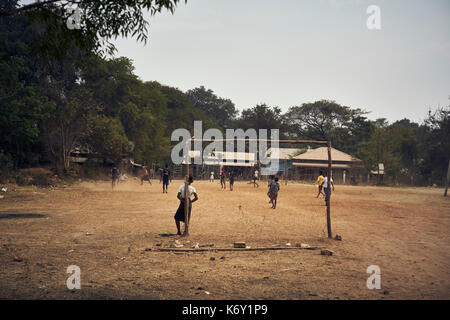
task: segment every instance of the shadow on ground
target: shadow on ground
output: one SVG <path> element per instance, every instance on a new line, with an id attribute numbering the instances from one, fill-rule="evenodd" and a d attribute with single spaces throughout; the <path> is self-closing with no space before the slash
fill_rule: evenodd
<path id="1" fill-rule="evenodd" d="M 28 213 L 8 212 L 0 212 L 0 220 L 3 219 L 18 219 L 37 218 L 44 218 L 48 216 L 49 215 L 37 213 Z"/>

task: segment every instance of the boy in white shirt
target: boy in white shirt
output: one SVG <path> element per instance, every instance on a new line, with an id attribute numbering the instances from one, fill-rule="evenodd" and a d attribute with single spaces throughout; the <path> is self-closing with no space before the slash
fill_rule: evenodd
<path id="1" fill-rule="evenodd" d="M 328 173 L 327 173 L 323 180 L 323 188 L 325 195 L 325 204 L 326 204 L 328 196 L 328 189 L 327 191 L 328 183 Z M 330 179 L 330 184 L 332 188 L 332 191 L 334 191 L 334 183 L 332 177 Z M 330 191 L 330 196 L 331 194 L 331 189 Z"/>
<path id="2" fill-rule="evenodd" d="M 120 173 L 119 178 L 119 182 L 120 182 L 122 183 L 126 181 L 128 177 L 127 176 L 126 174 L 122 173 Z"/>
<path id="3" fill-rule="evenodd" d="M 259 184 L 257 183 L 259 172 L 258 170 L 255 170 L 253 180 L 254 187 L 259 187 Z"/>
<path id="4" fill-rule="evenodd" d="M 179 189 L 178 192 L 177 197 L 180 201 L 180 204 L 176 212 L 174 217 L 177 229 L 177 235 L 181 235 L 180 226 L 180 221 L 185 222 L 185 184 L 182 184 Z M 193 177 L 189 175 L 188 184 L 188 203 L 189 207 L 188 214 L 188 222 L 190 219 L 191 211 L 192 207 L 192 203 L 198 200 L 198 195 L 197 197 L 196 189 L 191 185 L 193 182 Z M 191 195 L 194 195 L 194 199 L 192 201 L 191 199 Z"/>

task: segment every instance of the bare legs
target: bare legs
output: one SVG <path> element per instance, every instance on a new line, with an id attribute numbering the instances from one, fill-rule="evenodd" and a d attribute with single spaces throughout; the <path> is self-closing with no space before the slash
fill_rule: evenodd
<path id="1" fill-rule="evenodd" d="M 176 220 L 175 221 L 177 229 L 177 235 L 181 235 L 180 225 L 180 221 Z"/>
<path id="2" fill-rule="evenodd" d="M 325 196 L 325 195 L 323 191 L 322 192 L 323 187 L 321 186 L 319 186 L 318 189 L 318 193 L 316 198 L 320 198 L 318 197 L 322 194 L 324 198 Z"/>

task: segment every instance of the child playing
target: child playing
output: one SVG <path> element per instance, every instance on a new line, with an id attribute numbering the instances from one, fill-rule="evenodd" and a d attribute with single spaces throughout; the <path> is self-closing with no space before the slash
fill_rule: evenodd
<path id="1" fill-rule="evenodd" d="M 160 181 L 160 183 L 162 179 L 163 185 L 163 193 L 167 193 L 168 186 L 169 184 L 169 179 L 171 182 L 171 174 L 167 164 L 165 166 L 165 170 L 164 168 L 161 173 Z"/>
<path id="2" fill-rule="evenodd" d="M 269 199 L 269 203 L 272 203 L 272 200 L 270 198 L 270 188 L 271 184 L 274 182 L 274 176 L 272 175 L 270 175 L 268 181 L 268 188 L 269 190 L 267 194 L 270 200 Z"/>
<path id="3" fill-rule="evenodd" d="M 328 188 L 328 174 L 327 172 L 326 176 L 323 181 L 323 187 L 325 195 L 325 205 L 326 205 L 328 197 L 332 196 L 331 195 L 331 190 L 327 190 Z M 332 177 L 330 177 L 330 186 L 332 187 L 332 191 L 334 191 L 334 183 Z"/>
<path id="4" fill-rule="evenodd" d="M 119 176 L 119 182 L 123 183 L 126 182 L 126 181 L 128 178 L 126 174 L 122 173 L 120 173 Z"/>
<path id="5" fill-rule="evenodd" d="M 259 184 L 257 183 L 258 179 L 259 171 L 257 170 L 255 170 L 253 179 L 253 183 L 254 187 L 259 187 Z"/>
<path id="6" fill-rule="evenodd" d="M 185 220 L 185 184 L 183 183 L 180 187 L 178 191 L 177 198 L 181 201 L 174 217 L 177 229 L 177 235 L 181 235 L 180 225 L 180 221 L 186 223 Z M 199 199 L 197 195 L 196 190 L 191 184 L 193 183 L 193 177 L 189 175 L 188 182 L 188 203 L 189 207 L 188 212 L 188 223 L 190 220 L 192 206 L 192 202 L 193 203 Z M 194 195 L 194 199 L 191 201 L 191 195 Z"/>
<path id="7" fill-rule="evenodd" d="M 234 177 L 233 172 L 229 172 L 229 177 L 230 191 L 233 191 L 234 179 Z"/>
<path id="8" fill-rule="evenodd" d="M 224 169 L 222 168 L 220 175 L 221 189 L 226 189 L 226 180 L 225 182 L 226 175 Z"/>
<path id="9" fill-rule="evenodd" d="M 144 165 L 144 167 L 142 167 L 142 169 L 141 184 L 142 186 L 144 181 L 148 181 L 151 186 L 151 182 L 149 174 L 147 169 Z"/>
<path id="10" fill-rule="evenodd" d="M 316 198 L 317 198 L 322 194 L 325 198 L 325 195 L 322 190 L 323 189 L 323 185 L 324 181 L 323 173 L 324 172 L 320 171 L 316 183 L 318 186 L 318 193 Z"/>
<path id="11" fill-rule="evenodd" d="M 280 189 L 280 186 L 278 182 L 278 177 L 275 177 L 275 179 L 272 183 L 269 190 L 269 196 L 271 200 L 273 210 L 274 209 L 276 208 L 277 200 L 277 196 Z"/>
<path id="12" fill-rule="evenodd" d="M 114 166 L 111 170 L 112 186 L 113 189 L 118 182 L 119 180 L 119 170 Z"/>

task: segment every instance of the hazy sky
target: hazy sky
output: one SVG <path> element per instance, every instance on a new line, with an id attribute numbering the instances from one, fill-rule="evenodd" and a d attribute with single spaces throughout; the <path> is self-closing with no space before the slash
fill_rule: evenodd
<path id="1" fill-rule="evenodd" d="M 117 40 L 118 56 L 126 56 L 133 59 L 137 74 L 145 81 L 153 80 L 185 90 L 203 85 L 222 97 L 231 99 L 240 110 L 263 102 L 286 110 L 291 106 L 322 99 L 329 99 L 351 107 L 358 107 L 371 111 L 369 118 L 387 117 L 390 122 L 406 117 L 416 121 L 424 120 L 428 109 L 450 104 L 450 0 L 442 0 L 267 0 L 188 0 L 187 4 L 179 4 L 174 15 L 165 12 L 150 19 L 149 40 L 146 46 L 131 39 Z M 366 8 L 373 3 L 381 8 L 381 30 L 368 30 Z"/>

